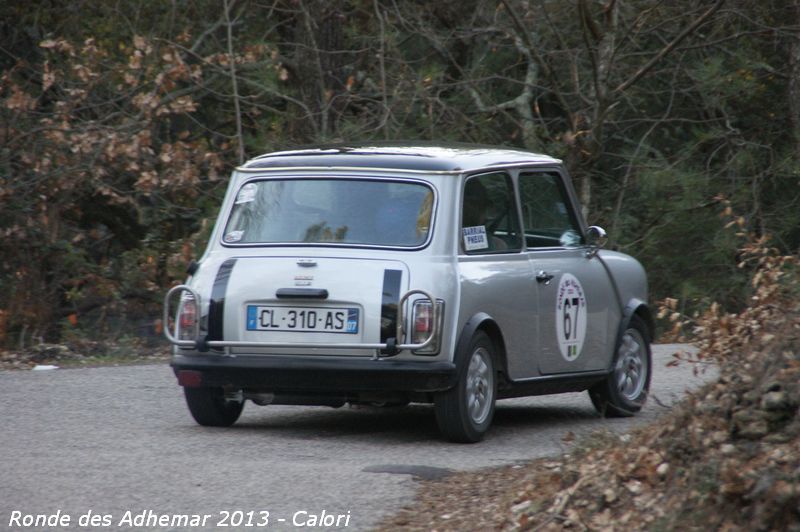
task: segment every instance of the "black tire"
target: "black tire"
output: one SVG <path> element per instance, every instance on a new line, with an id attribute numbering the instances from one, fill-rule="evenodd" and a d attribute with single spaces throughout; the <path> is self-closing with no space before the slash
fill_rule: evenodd
<path id="1" fill-rule="evenodd" d="M 629 417 L 641 410 L 648 396 L 652 372 L 652 358 L 648 328 L 640 318 L 634 315 L 615 348 L 613 367 L 607 379 L 590 389 L 589 394 L 592 402 L 597 411 L 606 417 Z"/>
<path id="2" fill-rule="evenodd" d="M 184 395 L 191 414 L 197 423 L 203 426 L 226 427 L 233 425 L 238 419 L 243 409 L 244 401 L 231 400 L 226 398 L 222 388 L 202 387 L 196 388 L 184 387 Z"/>
<path id="3" fill-rule="evenodd" d="M 437 424 L 442 434 L 450 441 L 461 443 L 474 443 L 483 439 L 491 424 L 494 413 L 497 390 L 497 378 L 494 360 L 494 346 L 490 338 L 483 331 L 477 331 L 471 340 L 467 351 L 457 358 L 457 383 L 452 389 L 435 394 L 434 401 Z"/>

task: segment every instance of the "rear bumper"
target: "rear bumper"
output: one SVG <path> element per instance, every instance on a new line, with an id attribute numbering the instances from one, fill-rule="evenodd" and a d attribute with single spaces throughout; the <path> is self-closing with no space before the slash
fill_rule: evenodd
<path id="1" fill-rule="evenodd" d="M 211 354 L 188 355 L 177 354 L 172 357 L 171 365 L 180 383 L 195 386 L 226 387 L 267 392 L 323 393 L 332 392 L 348 393 L 367 392 L 432 392 L 446 390 L 454 386 L 456 381 L 455 365 L 448 362 L 413 362 L 388 359 L 327 359 L 292 356 L 268 356 L 246 355 L 226 356 Z"/>

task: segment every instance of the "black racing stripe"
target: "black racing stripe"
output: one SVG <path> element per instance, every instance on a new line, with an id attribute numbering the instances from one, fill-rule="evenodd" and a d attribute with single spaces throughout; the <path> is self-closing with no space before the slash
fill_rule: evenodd
<path id="1" fill-rule="evenodd" d="M 207 339 L 211 341 L 220 341 L 224 339 L 224 307 L 227 288 L 230 279 L 230 275 L 236 262 L 236 259 L 227 259 L 220 267 L 216 276 L 212 289 L 209 307 L 208 324 L 208 335 Z"/>
<path id="2" fill-rule="evenodd" d="M 398 270 L 385 270 L 383 284 L 381 314 L 381 343 L 385 343 L 390 338 L 394 338 L 396 334 L 398 307 L 400 295 L 402 275 L 402 271 Z"/>

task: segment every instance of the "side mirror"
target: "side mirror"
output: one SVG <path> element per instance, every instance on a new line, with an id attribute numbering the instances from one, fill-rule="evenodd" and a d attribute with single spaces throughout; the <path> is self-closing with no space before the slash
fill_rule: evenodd
<path id="1" fill-rule="evenodd" d="M 593 248 L 595 253 L 597 249 L 603 248 L 607 242 L 608 239 L 606 231 L 602 228 L 598 226 L 590 226 L 587 231 L 587 244 Z"/>

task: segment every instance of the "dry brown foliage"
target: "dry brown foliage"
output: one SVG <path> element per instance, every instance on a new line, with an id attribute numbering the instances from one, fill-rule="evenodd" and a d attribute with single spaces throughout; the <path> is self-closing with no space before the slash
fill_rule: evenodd
<path id="1" fill-rule="evenodd" d="M 696 353 L 676 355 L 675 363 L 682 360 L 694 363 L 722 363 L 752 350 L 768 348 L 777 338 L 776 331 L 782 331 L 783 326 L 796 320 L 798 311 L 797 299 L 800 294 L 797 281 L 800 271 L 798 255 L 782 255 L 779 250 L 770 246 L 769 236 L 757 236 L 744 230 L 745 218 L 734 216 L 728 202 L 720 198 L 727 205 L 721 216 L 728 219 L 726 229 L 736 229 L 736 234 L 742 241 L 737 258 L 737 267 L 748 273 L 750 291 L 748 305 L 739 312 L 725 312 L 719 303 L 713 302 L 702 312 L 697 312 L 692 316 L 683 315 L 679 309 L 680 303 L 677 299 L 667 298 L 659 303 L 658 319 L 668 319 L 672 326 L 663 339 L 681 342 L 692 341 L 699 349 Z"/>
<path id="2" fill-rule="evenodd" d="M 0 181 L 0 280 L 7 296 L 0 303 L 0 345 L 14 343 L 19 349 L 54 338 L 61 340 L 83 327 L 96 336 L 111 314 L 121 321 L 158 314 L 154 304 L 164 287 L 183 275 L 187 255 L 197 257 L 197 238 L 185 238 L 187 221 L 211 190 L 219 189 L 228 143 L 211 144 L 192 117 L 199 109 L 197 98 L 205 93 L 205 70 L 212 62 L 188 56 L 182 45 L 136 35 L 129 41 L 47 39 L 39 42 L 38 63 L 21 59 L 0 74 L 0 138 L 4 179 Z M 264 50 L 247 50 L 241 61 L 250 61 Z"/>

